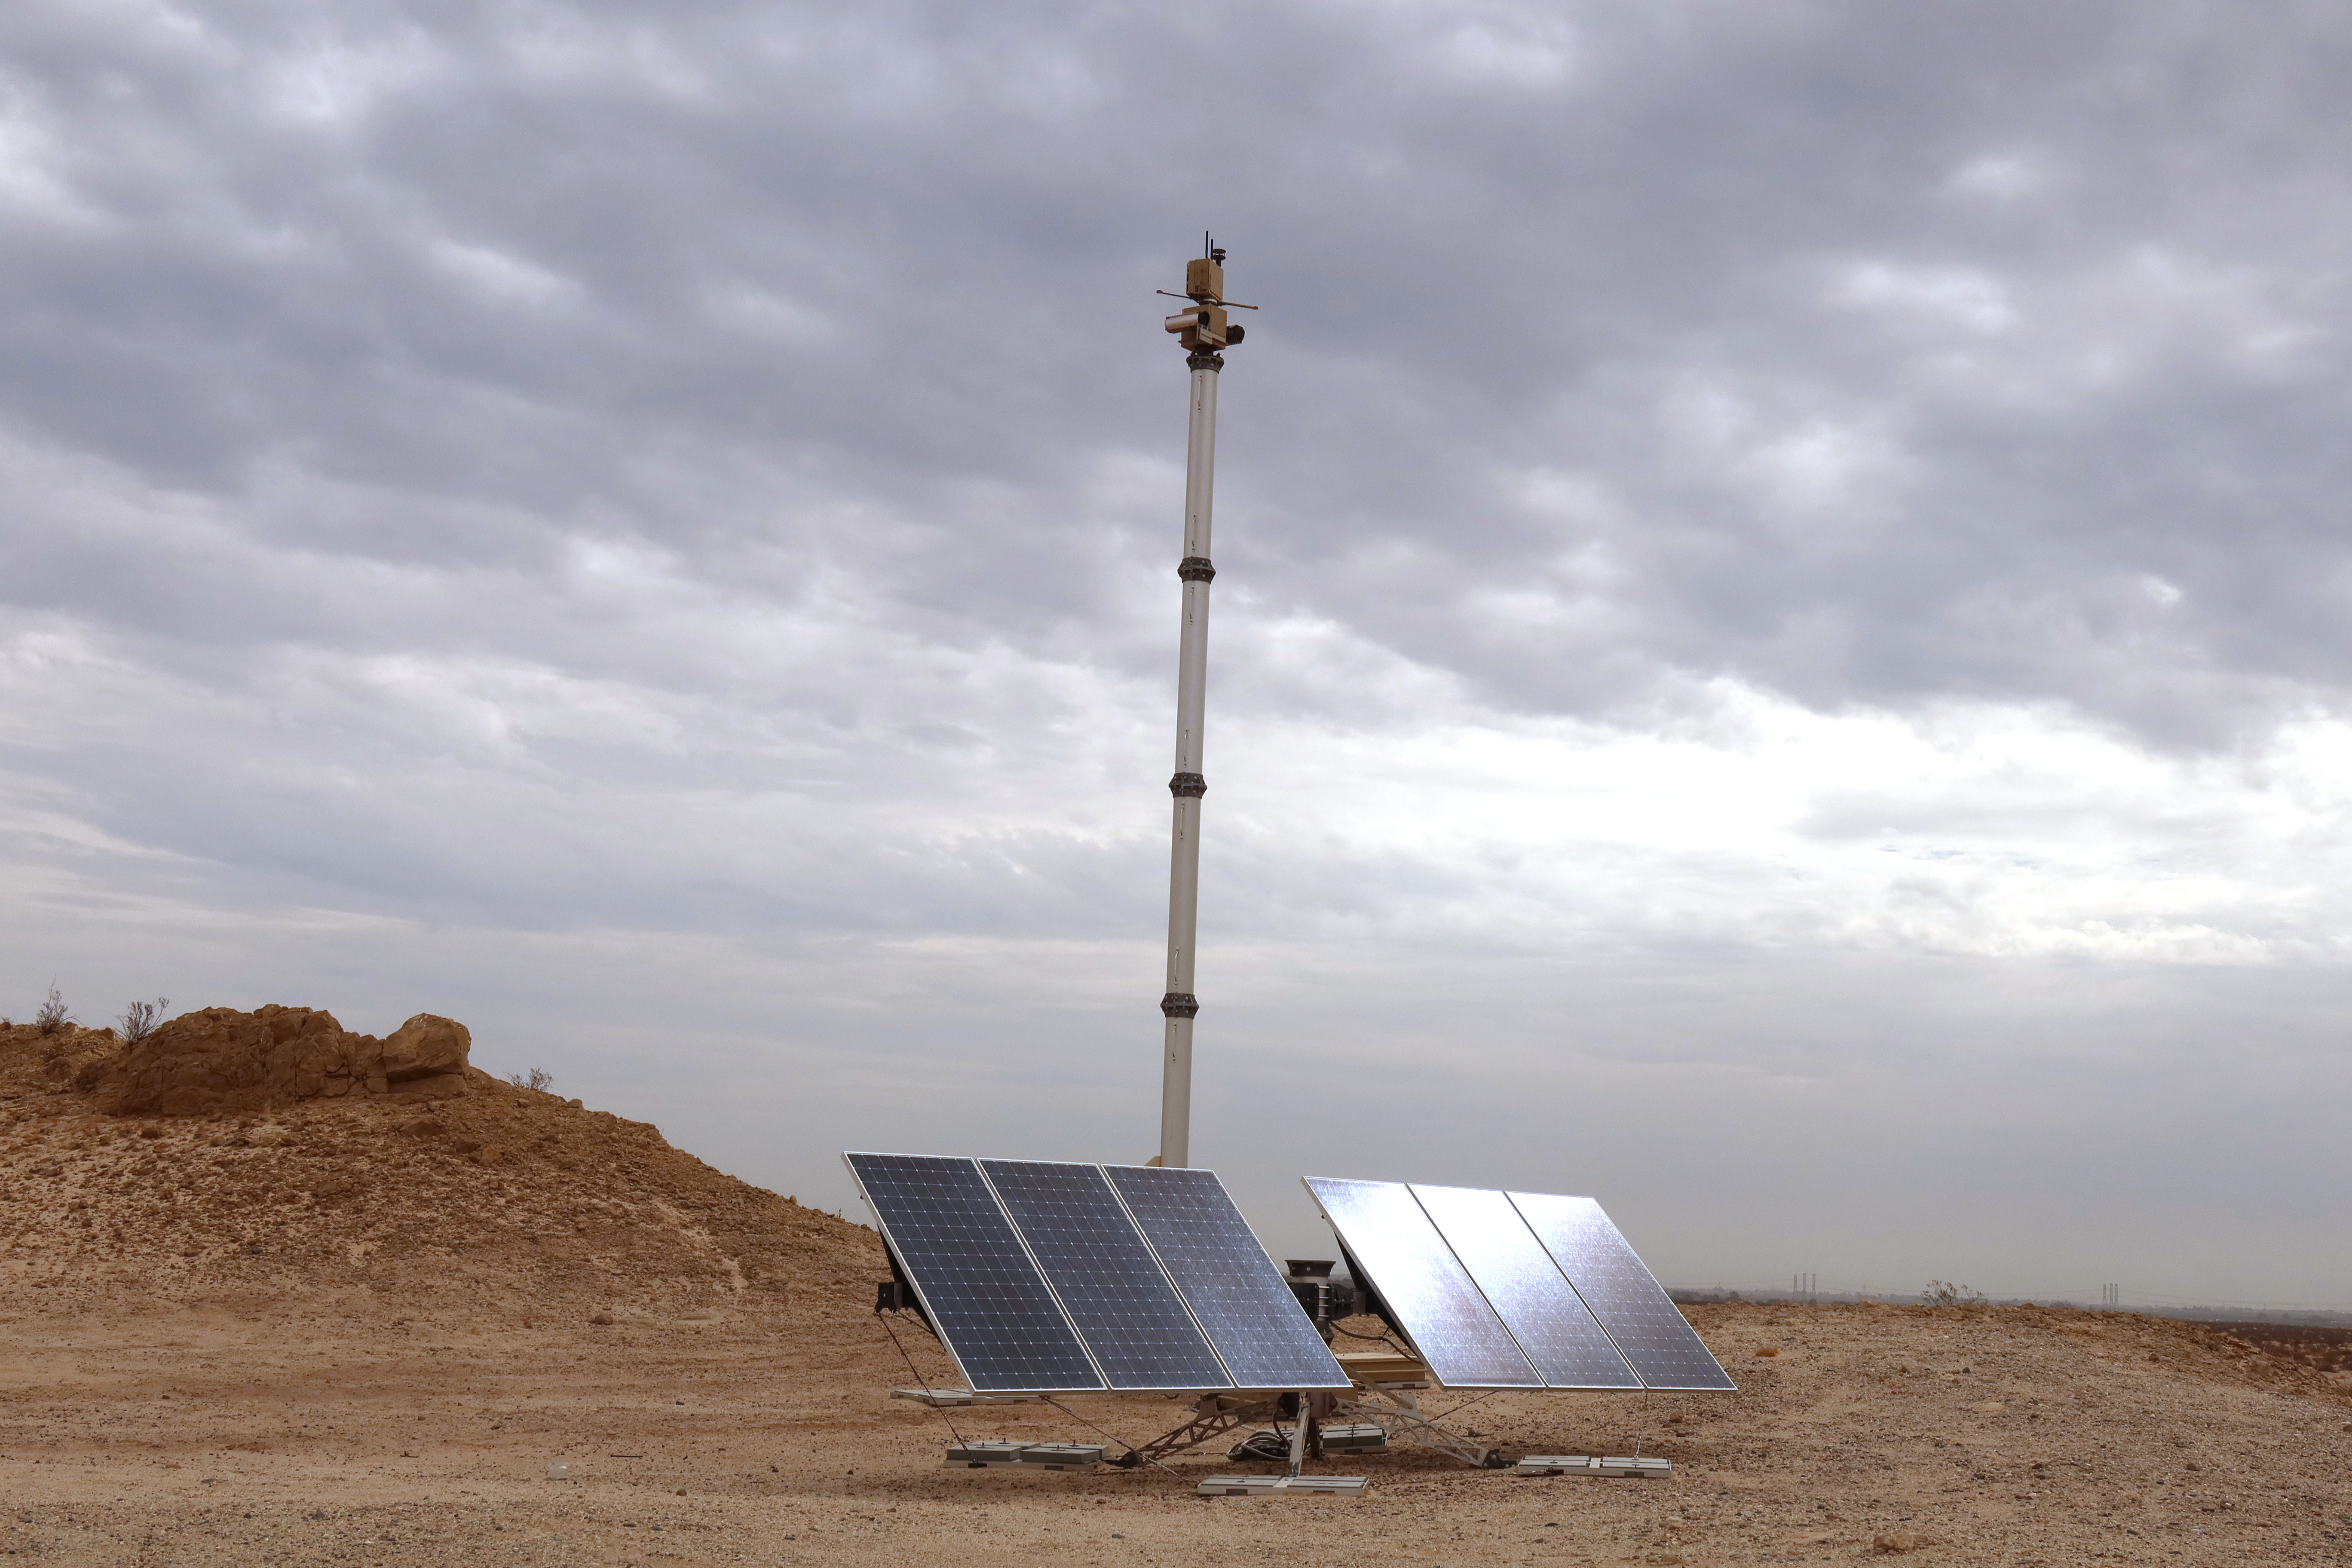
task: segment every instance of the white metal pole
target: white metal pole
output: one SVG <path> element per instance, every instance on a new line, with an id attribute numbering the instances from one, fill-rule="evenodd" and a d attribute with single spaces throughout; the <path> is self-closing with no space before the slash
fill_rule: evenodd
<path id="1" fill-rule="evenodd" d="M 1206 784 L 1202 772 L 1209 599 L 1214 570 L 1210 558 L 1217 395 L 1223 355 L 1201 348 L 1190 353 L 1191 392 L 1183 554 L 1178 569 L 1182 593 L 1175 763 L 1170 785 L 1173 805 L 1166 988 L 1160 1005 L 1165 1023 L 1160 1163 L 1166 1167 L 1188 1164 L 1193 1021 L 1199 1006 L 1194 990 L 1201 808 Z"/>
<path id="2" fill-rule="evenodd" d="M 1215 573 L 1210 558 L 1217 395 L 1223 348 L 1242 342 L 1245 330 L 1229 321 L 1229 310 L 1255 310 L 1223 298 L 1223 251 L 1204 235 L 1204 255 L 1187 263 L 1184 293 L 1191 306 L 1167 318 L 1164 326 L 1188 352 L 1191 388 L 1183 552 L 1177 571 L 1182 585 L 1175 770 L 1169 785 L 1173 801 L 1168 955 L 1163 998 L 1163 1079 L 1160 1152 L 1155 1163 L 1172 1167 L 1188 1165 L 1193 1020 L 1200 1007 L 1194 987 L 1201 806 L 1206 786 L 1202 768 L 1209 589 Z"/>

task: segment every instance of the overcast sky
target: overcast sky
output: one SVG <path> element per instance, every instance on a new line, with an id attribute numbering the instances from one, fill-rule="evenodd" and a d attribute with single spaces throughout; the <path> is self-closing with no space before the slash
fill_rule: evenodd
<path id="1" fill-rule="evenodd" d="M 1220 3 L 18 0 L 0 12 L 0 1010 L 26 1016 L 53 977 L 89 1023 L 157 992 L 188 1005 L 313 1005 L 376 1034 L 423 1010 L 467 1021 L 483 1067 L 530 1067 L 744 1177 L 856 1215 L 841 1148 L 1139 1161 L 1154 1151 L 1186 381 L 1158 298 L 1213 226 L 1252 331 L 1223 376 L 1193 1157 L 1225 1173 L 1273 1247 L 1327 1254 L 1298 1174 L 1391 1177 L 1596 1194 L 1667 1279 L 1854 1284 L 2349 1305 L 2352 536 L 2346 529 L 2352 16 L 2322 4 Z"/>

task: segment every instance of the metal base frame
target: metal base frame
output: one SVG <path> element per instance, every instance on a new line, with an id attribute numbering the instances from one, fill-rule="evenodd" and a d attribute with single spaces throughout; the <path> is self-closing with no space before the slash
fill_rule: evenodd
<path id="1" fill-rule="evenodd" d="M 1331 1495 L 1358 1496 L 1369 1489 L 1368 1477 L 1303 1476 L 1302 1465 L 1310 1455 L 1320 1458 L 1319 1426 L 1338 1404 L 1331 1394 L 1307 1394 L 1297 1399 L 1286 1475 L 1220 1477 L 1198 1482 L 1196 1490 L 1200 1495 L 1264 1497 Z M 1128 1468 L 1163 1460 L 1241 1428 L 1263 1422 L 1277 1422 L 1283 1417 L 1282 1399 L 1243 1400 L 1230 1395 L 1205 1394 L 1196 1403 L 1194 1418 L 1111 1462 Z"/>
<path id="2" fill-rule="evenodd" d="M 1105 1459 L 1105 1448 L 1100 1445 L 1045 1444 L 1007 1439 L 990 1439 L 958 1443 L 948 1447 L 941 1468 L 952 1469 L 1008 1468 L 1033 1471 L 1082 1471 L 1095 1469 Z"/>
<path id="3" fill-rule="evenodd" d="M 1256 1476 L 1223 1478 L 1200 1482 L 1195 1489 L 1200 1495 L 1261 1497 L 1325 1495 L 1360 1496 L 1369 1489 L 1368 1477 L 1300 1476 Z"/>
<path id="4" fill-rule="evenodd" d="M 1664 1458 L 1637 1457 L 1529 1456 L 1521 1458 L 1514 1468 L 1517 1474 L 1538 1476 L 1576 1476 L 1618 1479 L 1668 1479 L 1672 1473 L 1672 1461 Z"/>
<path id="5" fill-rule="evenodd" d="M 1420 1414 L 1413 1394 L 1359 1389 L 1356 1398 L 1322 1394 L 1307 1394 L 1300 1403 L 1293 1431 L 1293 1470 L 1303 1458 L 1323 1458 L 1320 1428 L 1332 1417 L 1347 1417 L 1380 1426 L 1391 1441 L 1410 1442 L 1444 1455 L 1474 1468 L 1495 1469 L 1510 1468 L 1496 1450 L 1458 1436 Z M 1245 1401 L 1213 1394 L 1198 1401 L 1194 1418 L 1110 1462 L 1127 1468 L 1160 1462 L 1244 1426 L 1283 1418 L 1279 1400 Z"/>
<path id="6" fill-rule="evenodd" d="M 1381 1426 L 1392 1439 L 1411 1442 L 1452 1458 L 1475 1468 L 1507 1468 L 1507 1464 L 1496 1450 L 1454 1434 L 1419 1413 L 1415 1397 L 1410 1393 L 1391 1394 L 1365 1389 L 1366 1397 L 1339 1399 L 1333 1404 L 1331 1414 L 1353 1416 Z"/>
<path id="7" fill-rule="evenodd" d="M 1195 1416 L 1182 1425 L 1129 1451 L 1111 1462 L 1125 1468 L 1150 1463 L 1160 1463 L 1171 1457 L 1212 1441 L 1239 1427 L 1280 1419 L 1279 1400 L 1242 1401 L 1231 1395 L 1207 1394 L 1195 1403 Z"/>
<path id="8" fill-rule="evenodd" d="M 1042 1402 L 1043 1395 L 1027 1394 L 992 1394 L 960 1388 L 902 1388 L 892 1390 L 889 1397 L 909 1401 L 934 1408 L 950 1408 Z"/>

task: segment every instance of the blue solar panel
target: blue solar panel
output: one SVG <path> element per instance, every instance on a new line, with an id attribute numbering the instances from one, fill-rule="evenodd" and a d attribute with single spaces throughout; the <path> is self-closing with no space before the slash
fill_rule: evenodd
<path id="1" fill-rule="evenodd" d="M 972 1159 L 849 1152 L 845 1157 L 938 1334 L 976 1392 L 1035 1392 L 1102 1390 L 1106 1384 Z"/>
<path id="2" fill-rule="evenodd" d="M 1239 1388 L 1303 1390 L 1347 1388 L 1350 1383 L 1214 1173 L 1202 1169 L 1113 1165 L 1104 1169 Z"/>
<path id="3" fill-rule="evenodd" d="M 982 1160 L 981 1166 L 1111 1388 L 1203 1391 L 1234 1385 L 1098 1166 L 1088 1164 Z"/>

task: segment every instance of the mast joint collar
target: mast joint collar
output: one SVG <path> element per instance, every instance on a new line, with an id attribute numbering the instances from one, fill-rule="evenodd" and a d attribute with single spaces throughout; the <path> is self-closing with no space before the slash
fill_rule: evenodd
<path id="1" fill-rule="evenodd" d="M 1194 994 L 1171 992 L 1163 995 L 1160 1005 L 1164 1016 L 1192 1018 L 1199 1012 L 1199 1001 Z"/>
<path id="2" fill-rule="evenodd" d="M 1179 772 L 1172 774 L 1168 786 L 1172 796 L 1197 798 L 1203 796 L 1207 786 L 1204 776 L 1197 773 Z"/>
<path id="3" fill-rule="evenodd" d="M 1187 361 L 1188 367 L 1196 372 L 1203 370 L 1221 372 L 1225 363 L 1221 353 L 1207 350 L 1196 350 L 1188 354 Z"/>
<path id="4" fill-rule="evenodd" d="M 1186 582 L 1199 582 L 1206 584 L 1213 581 L 1215 571 L 1210 558 L 1188 555 L 1181 561 L 1177 570 L 1178 577 Z"/>

